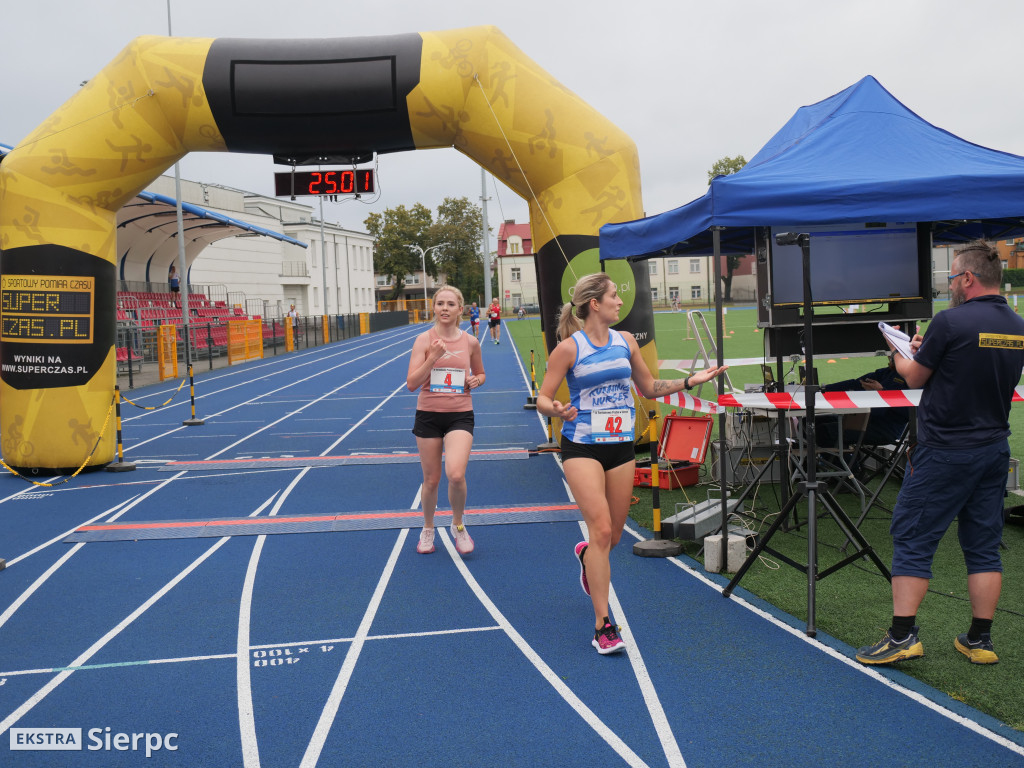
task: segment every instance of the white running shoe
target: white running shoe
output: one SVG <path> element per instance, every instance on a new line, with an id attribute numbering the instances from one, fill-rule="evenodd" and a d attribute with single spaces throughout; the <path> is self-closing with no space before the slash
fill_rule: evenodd
<path id="1" fill-rule="evenodd" d="M 462 556 L 473 552 L 475 546 L 473 540 L 463 524 L 457 527 L 453 523 L 450 529 L 451 534 L 455 542 L 456 549 Z"/>
<path id="2" fill-rule="evenodd" d="M 416 548 L 417 553 L 426 554 L 433 553 L 435 550 L 434 541 L 435 529 L 426 527 L 421 530 L 420 538 Z"/>

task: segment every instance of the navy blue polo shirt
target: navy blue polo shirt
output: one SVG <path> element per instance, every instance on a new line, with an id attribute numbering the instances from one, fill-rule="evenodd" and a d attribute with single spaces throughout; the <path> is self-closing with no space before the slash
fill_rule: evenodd
<path id="1" fill-rule="evenodd" d="M 1024 361 L 1024 320 L 1015 313 L 1001 295 L 984 295 L 938 313 L 931 323 L 914 360 L 934 372 L 924 386 L 918 413 L 918 442 L 923 445 L 942 448 L 977 447 L 1007 438 L 1010 433 L 1008 419 L 1012 393 L 1020 380 Z"/>

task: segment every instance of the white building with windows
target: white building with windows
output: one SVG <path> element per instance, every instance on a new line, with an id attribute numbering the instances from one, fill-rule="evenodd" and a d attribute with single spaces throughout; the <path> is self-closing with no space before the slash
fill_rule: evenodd
<path id="1" fill-rule="evenodd" d="M 252 233 L 238 235 L 215 241 L 199 252 L 188 266 L 189 283 L 212 296 L 225 297 L 230 304 L 242 306 L 248 314 L 258 314 L 268 318 L 282 317 L 294 303 L 300 315 L 343 314 L 375 311 L 372 235 L 324 221 L 322 236 L 320 222 L 312 205 L 210 184 L 181 180 L 181 201 L 266 229 L 281 233 L 308 246 L 301 246 Z M 173 198 L 175 194 L 174 177 L 162 176 L 150 184 L 149 190 Z M 141 275 L 124 276 L 133 283 L 140 276 L 156 290 L 164 290 L 166 273 L 155 274 L 148 270 Z"/>
<path id="2" fill-rule="evenodd" d="M 677 300 L 680 304 L 703 303 L 714 300 L 715 292 L 712 256 L 678 256 L 648 259 L 648 266 L 653 306 L 672 306 Z M 756 299 L 756 285 L 753 258 L 745 255 L 733 275 L 731 294 L 733 301 L 747 301 Z M 724 275 L 726 257 L 722 257 Z"/>
<path id="3" fill-rule="evenodd" d="M 513 220 L 507 220 L 500 225 L 498 233 L 496 267 L 498 282 L 498 300 L 504 314 L 515 311 L 519 306 L 540 304 L 534 253 L 532 247 L 532 237 L 529 223 L 518 224 Z"/>

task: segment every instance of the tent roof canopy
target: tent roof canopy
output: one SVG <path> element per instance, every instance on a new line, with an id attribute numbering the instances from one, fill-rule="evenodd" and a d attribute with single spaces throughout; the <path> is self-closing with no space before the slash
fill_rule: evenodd
<path id="1" fill-rule="evenodd" d="M 283 234 L 189 203 L 182 202 L 183 223 L 187 232 L 199 227 L 216 232 L 216 240 L 236 235 L 253 234 L 268 237 L 305 248 L 307 244 Z M 169 234 L 176 237 L 176 200 L 171 197 L 143 190 L 131 201 L 125 204 L 119 213 L 119 226 L 124 227 L 126 221 L 137 221 L 141 218 L 150 218 L 157 222 L 162 220 L 167 224 L 167 217 L 171 217 L 169 222 L 175 227 Z M 158 222 L 150 226 L 161 226 Z"/>
<path id="2" fill-rule="evenodd" d="M 802 107 L 738 173 L 714 178 L 706 195 L 672 211 L 634 221 L 603 226 L 600 232 L 601 258 L 612 259 L 712 253 L 712 231 L 720 230 L 722 253 L 752 253 L 755 227 L 866 222 L 933 222 L 934 243 L 959 243 L 982 237 L 993 239 L 1024 234 L 1024 158 L 971 143 L 925 121 L 892 96 L 875 78 L 868 76 L 848 88 L 816 104 Z"/>

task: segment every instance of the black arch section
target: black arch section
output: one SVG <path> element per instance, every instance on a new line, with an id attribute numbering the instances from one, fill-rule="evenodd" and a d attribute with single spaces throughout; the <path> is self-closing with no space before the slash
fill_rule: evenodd
<path id="1" fill-rule="evenodd" d="M 367 160 L 374 153 L 414 150 L 406 97 L 419 82 L 422 40 L 418 33 L 358 38 L 277 40 L 224 38 L 213 41 L 204 68 L 203 83 L 215 119 L 230 152 L 273 154 L 276 162 L 288 164 L 343 163 Z"/>

